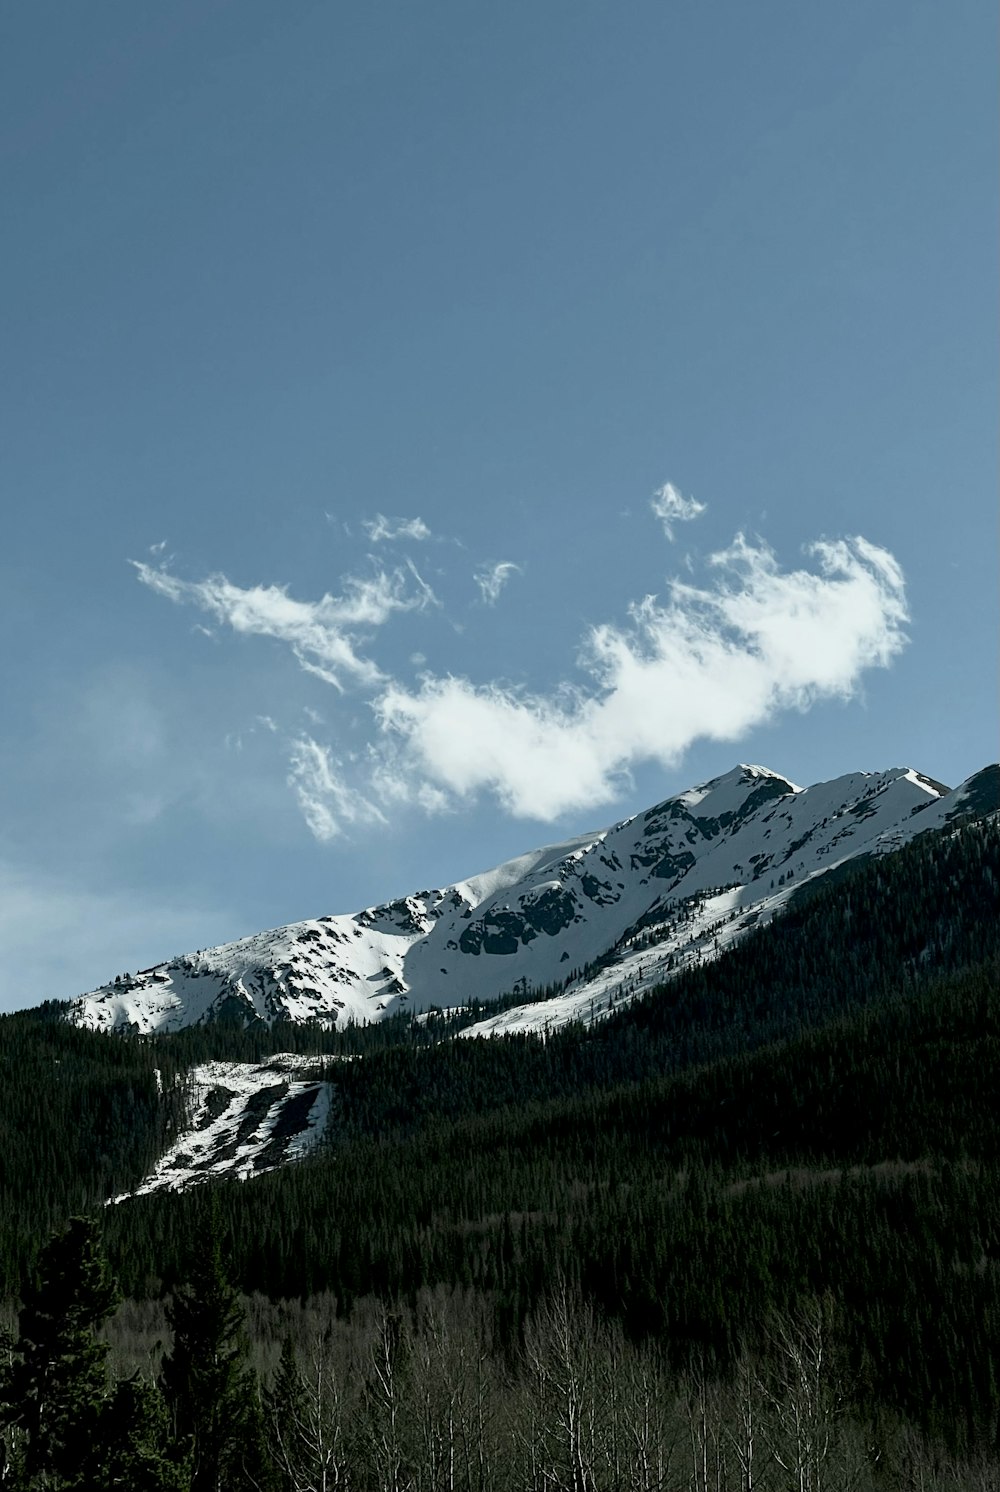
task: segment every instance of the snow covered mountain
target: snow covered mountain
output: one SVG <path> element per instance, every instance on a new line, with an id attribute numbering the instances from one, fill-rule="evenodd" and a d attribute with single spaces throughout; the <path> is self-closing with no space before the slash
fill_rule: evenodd
<path id="1" fill-rule="evenodd" d="M 503 1000 L 463 1035 L 554 1027 L 572 1019 L 596 1020 L 614 1004 L 634 997 L 680 966 L 715 957 L 750 927 L 774 916 L 798 887 L 851 858 L 894 851 L 921 831 L 994 810 L 1000 793 L 1000 769 L 990 766 L 953 791 L 911 769 L 856 773 L 804 789 L 762 766 L 742 766 L 607 829 L 535 850 L 479 875 L 358 912 L 304 921 L 124 974 L 71 1003 L 70 1020 L 95 1029 L 153 1032 L 212 1020 L 318 1022 L 328 1027 L 379 1020 L 404 1009 L 418 1013 Z"/>

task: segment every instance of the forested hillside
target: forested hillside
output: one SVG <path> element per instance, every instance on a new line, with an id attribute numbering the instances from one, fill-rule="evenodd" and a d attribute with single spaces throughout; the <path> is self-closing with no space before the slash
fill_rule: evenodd
<path id="1" fill-rule="evenodd" d="M 281 1041 L 281 1030 L 198 1027 L 171 1037 L 107 1038 L 62 1024 L 54 1008 L 0 1020 L 3 1265 L 7 1295 L 17 1293 L 31 1255 L 68 1212 L 92 1209 L 120 1289 L 136 1301 L 183 1291 L 201 1240 L 216 1234 L 232 1282 L 249 1296 L 335 1301 L 336 1333 L 357 1341 L 381 1318 L 411 1354 L 432 1349 L 427 1302 L 451 1301 L 452 1333 L 483 1364 L 498 1404 L 537 1358 L 540 1326 L 562 1308 L 636 1374 L 643 1362 L 673 1386 L 731 1394 L 750 1361 L 758 1385 L 780 1369 L 782 1330 L 801 1343 L 818 1321 L 837 1346 L 839 1403 L 862 1439 L 877 1432 L 897 1447 L 914 1426 L 928 1457 L 934 1444 L 969 1458 L 990 1453 L 1000 1430 L 1000 1144 L 995 1079 L 1000 1051 L 1000 828 L 989 822 L 919 839 L 795 900 L 785 917 L 705 967 L 679 973 L 659 991 L 595 1024 L 543 1037 L 461 1038 L 463 1018 L 389 1022 L 372 1032 L 295 1031 L 298 1047 L 315 1051 L 338 1095 L 322 1153 L 257 1180 L 98 1205 L 138 1181 L 180 1116 L 187 1069 L 209 1056 L 258 1058 Z"/>

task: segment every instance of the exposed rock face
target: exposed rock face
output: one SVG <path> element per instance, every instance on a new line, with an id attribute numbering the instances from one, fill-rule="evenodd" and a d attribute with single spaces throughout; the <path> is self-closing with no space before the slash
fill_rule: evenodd
<path id="1" fill-rule="evenodd" d="M 99 1029 L 167 1030 L 202 1021 L 318 1021 L 328 1025 L 375 1021 L 401 1009 L 421 1011 L 495 999 L 515 991 L 526 1000 L 522 1011 L 484 1029 L 534 1028 L 572 1018 L 597 1018 L 612 996 L 630 997 L 692 958 L 712 958 L 750 925 L 775 914 L 795 887 L 851 857 L 895 850 L 916 833 L 996 810 L 1000 801 L 1000 768 L 990 766 L 954 792 L 912 770 L 896 769 L 876 774 L 856 773 L 803 790 L 765 767 L 741 766 L 599 833 L 551 845 L 442 889 L 427 890 L 352 914 L 325 916 L 173 959 L 103 986 L 71 1003 L 70 1019 Z M 638 933 L 660 928 L 655 948 L 637 951 Z"/>

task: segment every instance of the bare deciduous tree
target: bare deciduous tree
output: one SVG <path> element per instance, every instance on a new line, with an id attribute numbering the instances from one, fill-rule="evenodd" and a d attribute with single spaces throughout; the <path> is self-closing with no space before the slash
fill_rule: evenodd
<path id="1" fill-rule="evenodd" d="M 415 1485 L 405 1456 L 404 1421 L 407 1406 L 402 1362 L 407 1352 L 406 1330 L 401 1316 L 381 1305 L 377 1309 L 368 1351 L 364 1381 L 364 1436 L 368 1458 L 378 1492 L 411 1492 Z"/>
<path id="2" fill-rule="evenodd" d="M 531 1450 L 532 1488 L 556 1489 L 560 1492 L 595 1492 L 596 1409 L 594 1391 L 595 1368 L 594 1357 L 595 1322 L 592 1309 L 572 1296 L 564 1280 L 559 1282 L 546 1304 L 528 1324 L 525 1341 L 527 1376 L 535 1391 L 541 1413 L 533 1417 L 533 1431 L 542 1442 Z"/>
<path id="3" fill-rule="evenodd" d="M 304 1371 L 284 1354 L 280 1371 L 284 1381 L 284 1392 L 269 1395 L 269 1449 L 280 1472 L 295 1492 L 332 1492 L 352 1486 L 345 1423 L 344 1386 L 334 1358 L 332 1333 L 329 1329 L 313 1338 Z"/>
<path id="4" fill-rule="evenodd" d="M 770 1335 L 774 1355 L 772 1371 L 760 1382 L 769 1409 L 767 1437 L 770 1456 L 786 1475 L 786 1485 L 795 1492 L 831 1492 L 828 1470 L 835 1426 L 843 1411 L 843 1393 L 834 1368 L 832 1329 L 833 1305 L 829 1299 L 816 1299 L 803 1306 L 794 1316 L 774 1319 Z"/>

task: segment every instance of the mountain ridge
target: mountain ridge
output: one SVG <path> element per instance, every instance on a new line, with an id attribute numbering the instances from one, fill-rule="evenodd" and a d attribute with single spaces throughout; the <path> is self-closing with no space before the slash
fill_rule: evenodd
<path id="1" fill-rule="evenodd" d="M 434 1010 L 501 1001 L 508 1007 L 467 1028 L 464 1035 L 542 1029 L 574 1020 L 590 1020 L 662 981 L 672 969 L 714 957 L 748 930 L 780 912 L 794 889 L 852 858 L 894 851 L 924 829 L 941 828 L 963 816 L 988 812 L 1000 794 L 1000 769 L 991 765 L 953 790 L 910 768 L 850 774 L 805 788 L 766 767 L 743 764 L 603 829 L 544 846 L 441 888 L 424 890 L 355 912 L 304 920 L 191 954 L 184 954 L 109 982 L 69 1003 L 69 1020 L 94 1029 L 147 1033 L 225 1019 L 243 1023 L 313 1022 L 330 1028 L 375 1022 L 406 1009 L 427 1019 Z"/>

